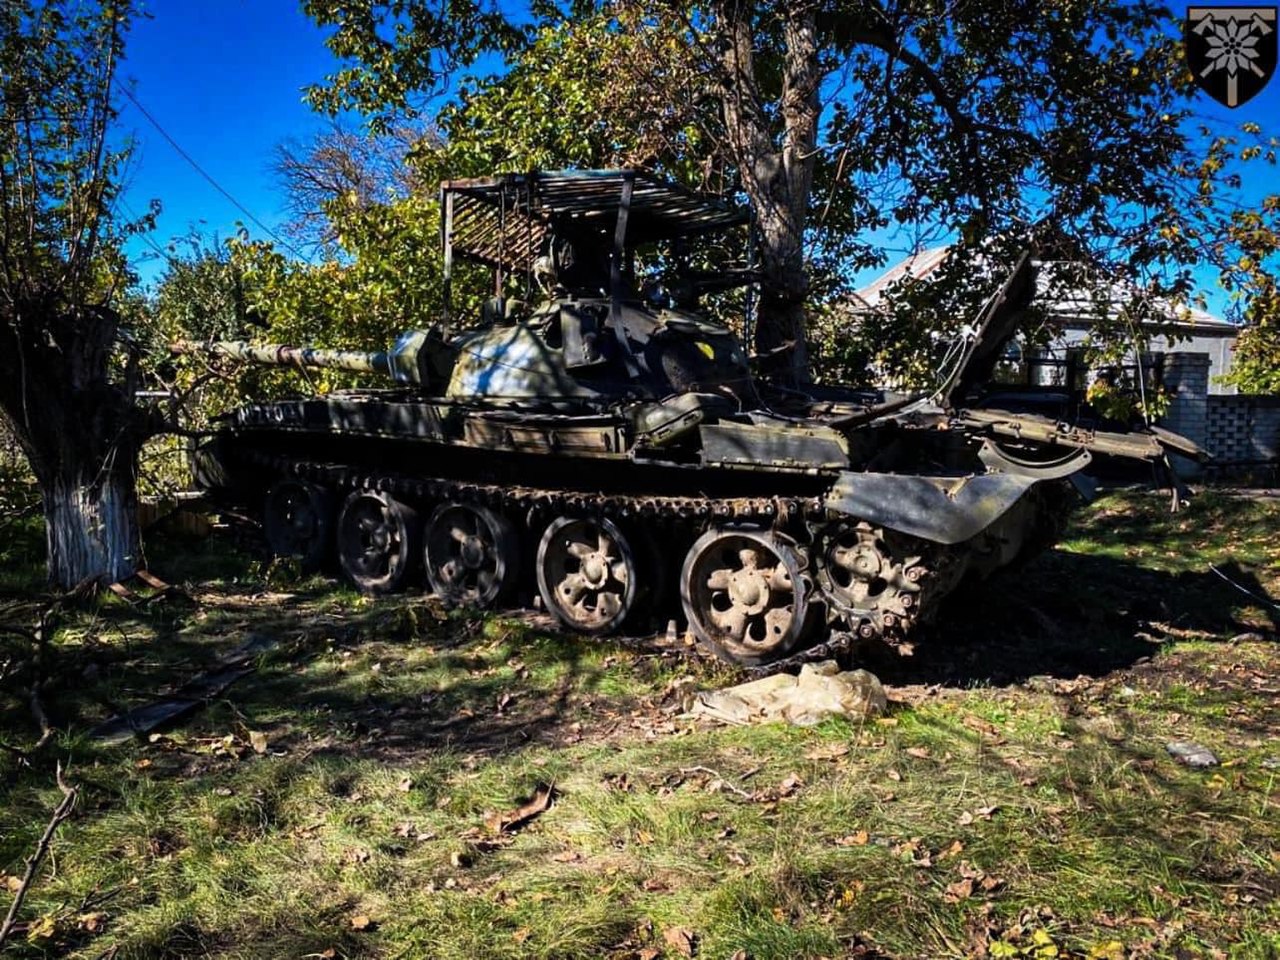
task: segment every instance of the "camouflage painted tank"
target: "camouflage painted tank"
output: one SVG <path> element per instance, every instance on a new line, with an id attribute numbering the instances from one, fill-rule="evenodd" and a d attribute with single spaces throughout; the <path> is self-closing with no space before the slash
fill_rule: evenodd
<path id="1" fill-rule="evenodd" d="M 431 590 L 451 600 L 481 606 L 539 601 L 569 629 L 598 636 L 682 619 L 702 644 L 729 660 L 756 667 L 830 651 L 859 637 L 903 641 L 966 575 L 986 575 L 1050 543 L 1094 452 L 1167 464 L 1168 450 L 1197 453 L 1180 438 L 1160 433 L 1105 433 L 974 405 L 1034 285 L 1027 257 L 988 303 L 954 378 L 933 397 L 899 397 L 831 388 L 805 395 L 756 380 L 737 336 L 693 308 L 701 292 L 751 281 L 750 273 L 697 274 L 679 255 L 690 239 L 737 229 L 747 217 L 721 202 L 632 171 L 541 173 L 443 185 L 446 291 L 456 256 L 489 266 L 499 293 L 525 279 L 527 297 L 490 299 L 475 330 L 454 335 L 447 314 L 431 328 L 408 333 L 389 351 L 371 354 L 231 343 L 181 347 L 267 364 L 342 368 L 382 376 L 396 385 L 297 400 L 252 404 L 233 411 L 199 448 L 198 475 L 213 496 L 260 508 L 271 549 L 317 567 L 332 558 L 361 589 L 374 593 L 406 588 L 422 571 Z M 660 243 L 670 278 L 666 288 L 635 289 L 633 252 Z"/>

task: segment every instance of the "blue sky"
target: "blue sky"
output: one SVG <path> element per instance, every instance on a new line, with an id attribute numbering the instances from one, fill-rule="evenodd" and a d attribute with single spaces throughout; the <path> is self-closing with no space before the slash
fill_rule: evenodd
<path id="1" fill-rule="evenodd" d="M 285 139 L 304 138 L 328 125 L 302 102 L 302 88 L 332 72 L 336 63 L 323 43 L 324 33 L 300 13 L 296 0 L 150 0 L 151 19 L 138 19 L 130 36 L 122 72 L 139 102 L 200 166 L 255 217 L 274 230 L 283 221 L 282 194 L 271 168 L 273 149 Z M 207 236 L 231 236 L 242 221 L 253 237 L 266 235 L 186 161 L 127 99 L 122 98 L 121 127 L 137 139 L 124 201 L 126 209 L 141 213 L 153 197 L 164 206 L 152 240 L 162 247 L 196 227 Z M 1262 93 L 1240 108 L 1228 110 L 1201 96 L 1202 119 L 1224 131 L 1251 119 L 1272 133 L 1280 123 L 1280 79 L 1274 79 Z M 146 283 L 162 274 L 164 263 L 145 240 L 134 239 L 128 247 Z M 1242 191 L 1247 202 L 1278 188 L 1277 169 L 1254 164 Z M 1224 298 L 1211 292 L 1211 307 L 1220 313 Z"/>
<path id="2" fill-rule="evenodd" d="M 286 138 L 303 138 L 328 124 L 302 103 L 302 88 L 332 71 L 335 61 L 323 44 L 323 33 L 300 12 L 294 0 L 153 0 L 149 7 L 154 18 L 135 21 L 121 73 L 141 105 L 208 174 L 267 226 L 276 228 L 282 219 L 281 194 L 271 168 L 273 148 Z M 160 200 L 163 208 L 153 239 L 161 246 L 197 227 L 207 235 L 231 236 L 245 216 L 194 169 L 126 98 L 121 98 L 121 130 L 134 136 L 136 145 L 124 200 L 127 208 L 142 214 L 151 198 Z M 129 246 L 145 281 L 163 273 L 163 262 L 146 242 L 136 238 Z M 258 227 L 248 224 L 251 236 L 265 236 Z"/>

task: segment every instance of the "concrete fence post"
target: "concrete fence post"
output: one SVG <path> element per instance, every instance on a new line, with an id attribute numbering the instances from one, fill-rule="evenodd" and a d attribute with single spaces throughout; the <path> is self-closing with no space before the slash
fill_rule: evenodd
<path id="1" fill-rule="evenodd" d="M 1171 353 L 1164 355 L 1163 386 L 1172 396 L 1169 410 L 1159 422 L 1162 426 L 1212 450 L 1207 437 L 1207 416 L 1210 358 L 1207 353 Z M 1199 476 L 1202 469 L 1199 464 L 1185 458 L 1174 458 L 1174 465 L 1180 475 L 1187 478 Z"/>

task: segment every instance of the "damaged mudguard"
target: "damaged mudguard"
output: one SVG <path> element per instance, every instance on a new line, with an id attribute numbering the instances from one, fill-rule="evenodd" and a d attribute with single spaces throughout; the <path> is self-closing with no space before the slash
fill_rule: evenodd
<path id="1" fill-rule="evenodd" d="M 848 515 L 909 535 L 948 545 L 964 542 L 982 532 L 1006 514 L 1039 479 L 1008 474 L 979 475 L 958 479 L 844 471 L 825 498 L 827 510 Z"/>

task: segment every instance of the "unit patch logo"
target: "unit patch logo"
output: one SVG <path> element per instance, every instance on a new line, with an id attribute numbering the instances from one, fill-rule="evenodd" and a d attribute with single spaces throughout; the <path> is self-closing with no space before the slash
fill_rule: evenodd
<path id="1" fill-rule="evenodd" d="M 1277 7 L 1243 6 L 1189 7 L 1184 27 L 1184 44 L 1187 63 L 1199 88 L 1227 107 L 1234 108 L 1247 102 L 1263 89 L 1274 73 L 1277 62 Z"/>

